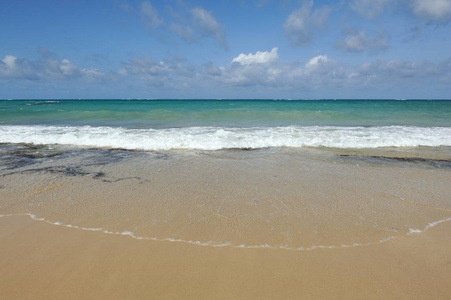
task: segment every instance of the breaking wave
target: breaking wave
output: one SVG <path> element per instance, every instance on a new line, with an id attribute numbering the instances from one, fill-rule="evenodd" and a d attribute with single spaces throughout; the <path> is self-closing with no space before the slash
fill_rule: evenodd
<path id="1" fill-rule="evenodd" d="M 7 126 L 0 126 L 0 143 L 19 143 L 72 145 L 92 147 L 100 147 L 145 150 L 170 150 L 174 149 L 215 150 L 237 148 L 252 149 L 274 147 L 315 147 L 348 148 L 410 147 L 427 146 L 432 147 L 451 146 L 451 128 L 447 127 L 382 126 L 378 127 L 348 127 L 326 126 L 298 126 L 233 128 L 229 127 L 192 127 L 153 129 L 135 129 L 116 127 L 68 126 Z"/>

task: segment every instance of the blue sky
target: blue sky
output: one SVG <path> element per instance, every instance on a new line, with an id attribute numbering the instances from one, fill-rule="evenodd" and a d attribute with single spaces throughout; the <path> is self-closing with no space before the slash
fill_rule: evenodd
<path id="1" fill-rule="evenodd" d="M 290 99 L 345 98 L 451 98 L 451 0 L 350 0 L 346 1 L 292 0 L 218 0 L 214 1 L 162 0 L 139 1 L 135 0 L 48 1 L 2 0 L 0 6 L 0 98 L 220 98 L 286 98 Z"/>

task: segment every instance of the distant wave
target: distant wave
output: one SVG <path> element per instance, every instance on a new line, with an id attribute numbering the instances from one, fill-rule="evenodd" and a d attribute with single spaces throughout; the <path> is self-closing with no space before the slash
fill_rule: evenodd
<path id="1" fill-rule="evenodd" d="M 193 127 L 154 129 L 133 129 L 108 127 L 74 126 L 63 127 L 55 126 L 0 126 L 0 143 L 9 143 L 58 144 L 64 145 L 149 150 L 192 149 L 203 150 L 214 150 L 236 148 L 252 149 L 274 147 L 316 147 L 351 148 L 406 147 L 428 146 L 432 147 L 451 146 L 451 127 L 421 127 L 399 126 L 363 127 L 306 126 L 264 127 L 238 128 L 216 127 Z"/>

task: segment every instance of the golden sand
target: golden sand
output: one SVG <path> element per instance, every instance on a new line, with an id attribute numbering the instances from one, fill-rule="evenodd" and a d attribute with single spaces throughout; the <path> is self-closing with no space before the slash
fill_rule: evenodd
<path id="1" fill-rule="evenodd" d="M 441 223 L 425 232 L 391 240 L 377 245 L 336 249 L 320 249 L 309 251 L 293 251 L 281 249 L 258 249 L 218 248 L 180 243 L 138 240 L 129 237 L 62 227 L 34 220 L 27 216 L 0 217 L 0 293 L 2 299 L 449 299 L 451 288 L 449 281 L 451 277 L 451 222 Z"/>

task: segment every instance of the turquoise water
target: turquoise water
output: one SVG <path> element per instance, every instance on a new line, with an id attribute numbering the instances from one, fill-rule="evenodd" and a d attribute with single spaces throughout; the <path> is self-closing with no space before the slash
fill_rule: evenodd
<path id="1" fill-rule="evenodd" d="M 385 100 L 317 100 L 313 101 L 263 100 L 13 100 L 1 100 L 0 105 L 0 143 L 63 144 L 84 146 L 152 150 L 191 149 L 214 150 L 234 148 L 309 147 L 354 148 L 405 147 L 451 147 L 451 101 L 411 100 L 407 101 Z"/>
<path id="2" fill-rule="evenodd" d="M 0 104 L 0 124 L 19 125 L 92 126 L 106 126 L 132 128 L 166 128 L 204 126 L 240 127 L 293 126 L 390 126 L 394 125 L 432 127 L 436 126 L 451 127 L 451 101 L 426 101 L 346 100 L 285 101 L 257 100 L 51 100 L 20 100 L 8 101 L 2 100 Z"/>

